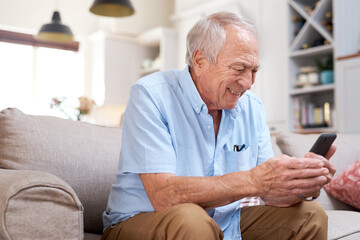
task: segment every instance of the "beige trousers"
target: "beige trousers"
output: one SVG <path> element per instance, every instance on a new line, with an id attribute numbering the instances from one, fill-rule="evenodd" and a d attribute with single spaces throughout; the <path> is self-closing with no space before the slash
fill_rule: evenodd
<path id="1" fill-rule="evenodd" d="M 157 212 L 141 213 L 118 224 L 107 229 L 102 236 L 102 240 L 208 240 L 223 239 L 223 234 L 221 230 L 212 218 L 200 207 L 194 204 L 182 204 Z M 241 215 L 240 226 L 243 240 L 286 240 L 290 239 L 297 240 L 310 239 L 323 240 L 327 240 L 327 216 L 321 206 L 315 202 L 304 202 L 287 208 L 281 208 L 266 206 L 246 207 L 241 210 Z"/>

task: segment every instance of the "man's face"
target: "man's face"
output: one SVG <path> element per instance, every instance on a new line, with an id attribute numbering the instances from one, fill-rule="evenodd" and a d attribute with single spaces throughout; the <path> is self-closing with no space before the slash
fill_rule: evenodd
<path id="1" fill-rule="evenodd" d="M 201 71 L 198 71 L 196 75 L 195 84 L 201 96 L 209 110 L 231 109 L 235 107 L 239 99 L 245 92 L 251 88 L 255 80 L 256 73 L 259 68 L 259 53 L 257 41 L 251 32 L 232 26 L 226 28 L 227 35 L 225 44 L 221 49 L 217 57 L 217 61 L 215 65 L 212 64 L 205 59 L 202 65 Z"/>

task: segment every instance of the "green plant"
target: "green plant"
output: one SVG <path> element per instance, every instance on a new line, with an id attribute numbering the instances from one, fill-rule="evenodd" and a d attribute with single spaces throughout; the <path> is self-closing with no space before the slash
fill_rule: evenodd
<path id="1" fill-rule="evenodd" d="M 319 71 L 321 72 L 325 70 L 333 70 L 333 60 L 332 56 L 328 56 L 326 60 L 325 61 L 318 59 L 320 58 L 315 58 L 315 63 Z"/>
<path id="2" fill-rule="evenodd" d="M 65 97 L 55 97 L 51 100 L 50 107 L 58 110 L 68 118 L 74 120 L 80 121 L 84 115 L 89 114 L 92 109 L 96 105 L 93 99 L 85 97 L 86 96 L 82 96 L 78 98 L 79 104 L 78 108 L 73 106 L 69 104 L 68 104 Z"/>

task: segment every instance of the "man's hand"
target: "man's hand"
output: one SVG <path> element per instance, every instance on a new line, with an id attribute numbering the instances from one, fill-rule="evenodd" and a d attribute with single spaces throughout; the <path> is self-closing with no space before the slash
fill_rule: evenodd
<path id="1" fill-rule="evenodd" d="M 288 197 L 291 195 L 303 194 L 320 191 L 323 185 L 327 183 L 328 181 L 329 170 L 322 159 L 314 158 L 294 158 L 286 155 L 281 156 L 270 159 L 254 168 L 250 172 L 250 179 L 247 181 L 258 190 L 260 197 L 264 199 L 271 198 L 279 198 Z"/>
<path id="2" fill-rule="evenodd" d="M 325 185 L 331 181 L 336 171 L 336 169 L 334 165 L 329 161 L 330 159 L 336 151 L 336 145 L 332 144 L 332 145 L 329 150 L 325 155 L 324 157 L 313 153 L 312 152 L 308 152 L 305 156 L 307 158 L 315 158 L 320 160 L 324 162 L 324 166 L 329 169 L 329 174 L 326 176 L 328 181 Z M 320 194 L 320 190 L 316 192 L 305 194 L 302 195 L 305 197 L 313 197 L 317 198 Z"/>
<path id="3" fill-rule="evenodd" d="M 329 150 L 325 155 L 324 157 L 311 152 L 309 152 L 305 154 L 305 158 L 315 158 L 321 160 L 324 164 L 324 165 L 327 169 L 328 167 L 329 173 L 327 176 L 327 177 L 329 181 L 330 182 L 332 178 L 336 171 L 336 169 L 334 165 L 329 161 L 330 159 L 334 154 L 336 150 L 336 145 L 332 144 L 332 145 Z"/>
<path id="4" fill-rule="evenodd" d="M 336 170 L 329 160 L 332 157 L 336 150 L 336 146 L 332 145 L 325 157 L 312 153 L 305 154 L 305 159 L 309 159 L 309 161 L 317 160 L 321 161 L 323 166 L 319 168 L 326 172 L 325 167 L 329 173 L 313 177 L 306 178 L 305 176 L 301 177 L 298 176 L 286 181 L 292 181 L 292 182 L 296 179 L 299 181 L 306 181 L 309 183 L 309 187 L 305 189 L 301 187 L 299 190 L 294 184 L 290 190 L 289 195 L 284 197 L 272 196 L 276 194 L 270 194 L 262 196 L 262 198 L 266 205 L 269 205 L 281 207 L 285 207 L 290 206 L 297 203 L 301 201 L 297 196 L 297 194 L 301 194 L 305 197 L 318 197 L 320 194 L 320 190 L 326 183 L 330 182 Z M 310 192 L 311 182 L 315 183 L 315 187 L 320 189 Z M 303 171 L 311 169 L 312 164 L 308 166 L 304 165 Z M 316 178 L 320 178 L 320 177 L 324 180 L 322 184 L 320 180 L 317 182 Z M 284 169 L 284 175 L 288 170 L 290 169 Z M 299 159 L 289 158 L 293 160 L 297 161 Z M 317 170 L 316 165 L 313 170 Z M 290 158 L 286 156 L 285 161 L 287 160 L 286 157 Z"/>

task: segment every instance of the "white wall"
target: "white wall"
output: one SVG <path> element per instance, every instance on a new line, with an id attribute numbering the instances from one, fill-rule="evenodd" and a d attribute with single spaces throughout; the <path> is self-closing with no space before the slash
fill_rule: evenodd
<path id="1" fill-rule="evenodd" d="M 276 131 L 286 130 L 288 126 L 287 120 L 288 116 L 288 76 L 287 72 L 288 44 L 288 33 L 287 29 L 288 19 L 287 15 L 288 9 L 286 0 L 259 0 L 258 17 L 258 37 L 260 44 L 260 59 L 261 63 L 260 75 L 256 86 L 258 93 L 263 100 L 267 116 L 268 124 L 271 130 Z"/>

